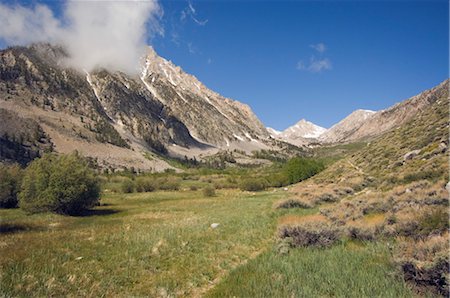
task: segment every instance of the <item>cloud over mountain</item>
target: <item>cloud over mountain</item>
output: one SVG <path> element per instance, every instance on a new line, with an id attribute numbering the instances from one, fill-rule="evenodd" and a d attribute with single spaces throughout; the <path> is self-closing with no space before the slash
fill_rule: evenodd
<path id="1" fill-rule="evenodd" d="M 22 45 L 34 42 L 45 42 L 60 43 L 66 47 L 71 57 L 68 63 L 78 68 L 90 71 L 98 67 L 102 67 L 112 70 L 118 70 L 134 74 L 138 69 L 139 63 L 144 51 L 148 39 L 156 34 L 164 34 L 159 22 L 162 11 L 157 0 L 140 1 L 136 0 L 120 1 L 81 1 L 69 0 L 63 4 L 63 14 L 57 18 L 48 6 L 38 4 L 33 7 L 0 5 L 0 37 L 7 45 Z"/>

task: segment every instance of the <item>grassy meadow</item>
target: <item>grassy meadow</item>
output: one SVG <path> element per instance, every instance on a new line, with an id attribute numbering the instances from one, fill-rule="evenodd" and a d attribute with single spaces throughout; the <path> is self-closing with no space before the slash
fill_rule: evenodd
<path id="1" fill-rule="evenodd" d="M 215 297 L 234 296 L 238 297 L 261 296 L 349 296 L 409 296 L 410 292 L 388 261 L 386 248 L 382 246 L 350 243 L 341 244 L 327 249 L 306 248 L 293 251 L 288 255 L 282 255 L 276 252 L 276 228 L 281 219 L 291 216 L 299 217 L 317 213 L 319 209 L 274 209 L 275 202 L 287 196 L 287 192 L 281 189 L 254 193 L 231 189 L 217 190 L 214 197 L 205 197 L 200 189 L 129 194 L 111 193 L 102 195 L 101 205 L 79 217 L 70 217 L 47 213 L 27 215 L 19 209 L 0 209 L 0 238 L 1 296 L 146 296 L 157 297 L 208 296 Z M 212 229 L 211 223 L 218 223 L 219 227 Z"/>

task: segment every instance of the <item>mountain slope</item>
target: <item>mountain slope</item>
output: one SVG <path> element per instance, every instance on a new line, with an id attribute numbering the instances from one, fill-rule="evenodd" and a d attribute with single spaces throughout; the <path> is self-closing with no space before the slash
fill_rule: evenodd
<path id="1" fill-rule="evenodd" d="M 309 143 L 311 140 L 309 139 L 315 139 L 328 130 L 304 119 L 301 119 L 300 121 L 281 132 L 275 130 L 271 128 L 267 128 L 267 130 L 272 137 L 298 146 L 302 146 Z"/>
<path id="2" fill-rule="evenodd" d="M 302 119 L 294 125 L 290 127 L 283 131 L 281 135 L 286 139 L 298 137 L 307 138 L 316 138 L 326 131 L 326 129 L 304 119 Z"/>
<path id="3" fill-rule="evenodd" d="M 373 138 L 363 148 L 349 154 L 319 174 L 308 180 L 294 186 L 291 190 L 299 205 L 310 206 L 320 206 L 320 216 L 334 226 L 338 227 L 346 237 L 363 241 L 389 238 L 396 239 L 393 250 L 393 260 L 404 273 L 405 278 L 423 291 L 434 292 L 448 298 L 448 248 L 449 241 L 448 226 L 448 213 L 449 195 L 448 191 L 449 167 L 448 151 L 450 122 L 448 117 L 449 105 L 448 80 L 426 93 L 427 102 L 411 118 L 398 126 Z M 407 101 L 396 107 L 407 107 L 412 101 Z"/>
<path id="4" fill-rule="evenodd" d="M 222 146 L 234 141 L 249 141 L 266 138 L 269 136 L 263 125 L 252 111 L 249 106 L 221 96 L 206 87 L 193 76 L 185 73 L 178 67 L 156 54 L 153 49 L 149 48 L 144 68 L 140 78 L 152 93 L 154 97 L 160 100 L 164 105 L 169 107 L 178 118 L 188 127 L 190 132 L 198 139 L 210 144 Z"/>
<path id="5" fill-rule="evenodd" d="M 150 48 L 141 76 L 130 76 L 119 72 L 113 73 L 100 69 L 91 73 L 84 73 L 65 66 L 66 53 L 63 48 L 46 44 L 36 44 L 28 47 L 15 47 L 6 49 L 0 52 L 0 107 L 17 113 L 22 118 L 34 119 L 48 135 L 56 151 L 61 152 L 77 149 L 89 156 L 113 167 L 131 166 L 144 169 L 170 167 L 154 155 L 150 160 L 146 157 L 149 150 L 156 153 L 193 156 L 220 149 L 238 148 L 251 150 L 268 147 L 264 143 L 269 134 L 248 106 L 232 100 L 224 98 L 203 86 L 199 81 L 159 56 Z M 106 157 L 100 154 L 101 150 L 109 152 Z"/>
<path id="6" fill-rule="evenodd" d="M 362 110 L 360 109 L 353 112 L 345 118 L 333 126 L 325 132 L 319 136 L 319 140 L 326 143 L 333 143 L 341 141 L 345 139 L 360 127 L 365 122 L 376 113 L 374 111 L 366 110 Z"/>
<path id="7" fill-rule="evenodd" d="M 372 138 L 383 133 L 399 126 L 407 122 L 420 112 L 428 107 L 444 94 L 448 91 L 448 79 L 437 86 L 421 93 L 384 110 L 376 112 L 365 110 L 358 110 L 352 113 L 319 137 L 319 140 L 324 143 L 329 143 L 344 142 L 346 143 L 364 139 Z"/>

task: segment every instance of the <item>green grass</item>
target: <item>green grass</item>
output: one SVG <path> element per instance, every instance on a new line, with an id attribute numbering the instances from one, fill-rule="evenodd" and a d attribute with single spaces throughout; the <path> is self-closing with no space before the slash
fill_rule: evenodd
<path id="1" fill-rule="evenodd" d="M 371 244 L 366 245 L 350 243 L 337 245 L 327 249 L 318 249 L 308 248 L 291 250 L 288 255 L 280 255 L 273 251 L 269 251 L 252 260 L 247 264 L 236 269 L 205 296 L 210 297 L 411 297 L 412 293 L 399 276 L 394 275 L 395 270 L 390 264 L 387 249 L 381 244 L 377 245 Z"/>
<path id="2" fill-rule="evenodd" d="M 66 217 L 50 214 L 26 215 L 20 210 L 0 210 L 2 232 L 0 236 L 0 273 L 1 283 L 0 296 L 59 296 L 71 294 L 76 296 L 133 295 L 137 296 L 176 295 L 192 295 L 205 291 L 210 283 L 270 245 L 276 221 L 276 214 L 271 207 L 280 194 L 275 193 L 245 194 L 235 190 L 217 191 L 217 197 L 204 198 L 201 191 L 171 192 L 160 192 L 125 195 L 109 195 L 101 201 L 108 205 L 99 207 L 93 215 L 84 217 Z M 210 228 L 210 223 L 220 223 L 217 229 Z"/>
<path id="3" fill-rule="evenodd" d="M 313 250 L 305 249 L 293 250 L 287 257 L 272 253 L 279 217 L 289 215 L 300 216 L 317 213 L 317 208 L 278 210 L 273 209 L 274 202 L 287 196 L 284 191 L 249 193 L 236 190 L 217 190 L 217 196 L 205 198 L 200 188 L 198 191 L 159 192 L 131 194 L 107 194 L 102 200 L 102 205 L 83 217 L 67 217 L 51 214 L 26 215 L 20 209 L 0 211 L 0 296 L 200 296 L 210 291 L 210 296 L 272 297 L 312 295 L 327 296 L 333 295 L 342 296 L 355 295 L 404 296 L 409 294 L 402 281 L 392 275 L 395 270 L 389 265 L 386 252 L 378 246 L 363 246 L 352 249 L 348 246 L 336 246 L 327 250 Z M 213 223 L 221 224 L 215 230 L 209 226 Z"/>

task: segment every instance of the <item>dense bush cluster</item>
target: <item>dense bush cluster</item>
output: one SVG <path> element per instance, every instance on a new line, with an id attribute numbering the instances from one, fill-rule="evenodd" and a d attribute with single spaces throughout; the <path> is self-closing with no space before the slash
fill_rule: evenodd
<path id="1" fill-rule="evenodd" d="M 296 157 L 289 160 L 286 165 L 285 170 L 289 183 L 296 183 L 304 180 L 313 176 L 318 173 L 324 169 L 324 165 L 322 162 L 312 159 Z"/>
<path id="2" fill-rule="evenodd" d="M 170 176 L 162 177 L 141 176 L 135 177 L 133 176 L 132 178 L 124 177 L 121 179 L 120 188 L 120 192 L 124 193 L 143 192 L 151 192 L 157 190 L 161 190 L 172 191 L 179 190 L 181 184 L 179 178 Z"/>
<path id="3" fill-rule="evenodd" d="M 24 175 L 19 196 L 19 206 L 26 211 L 32 213 L 49 211 L 62 214 L 74 215 L 79 214 L 86 209 L 92 207 L 98 203 L 100 191 L 98 179 L 95 177 L 94 173 L 89 167 L 87 161 L 76 153 L 59 156 L 52 154 L 48 154 L 32 162 L 27 168 Z"/>
<path id="4" fill-rule="evenodd" d="M 18 201 L 18 192 L 19 192 L 23 174 L 23 170 L 17 165 L 12 166 L 0 165 L 0 208 L 12 208 L 17 207 Z"/>
<path id="5" fill-rule="evenodd" d="M 244 179 L 240 184 L 240 188 L 241 190 L 250 191 L 259 191 L 264 190 L 267 186 L 266 181 L 260 178 L 246 178 L 248 179 Z"/>
<path id="6" fill-rule="evenodd" d="M 206 197 L 212 197 L 216 195 L 215 189 L 214 186 L 209 185 L 207 186 L 203 189 L 203 195 Z"/>

